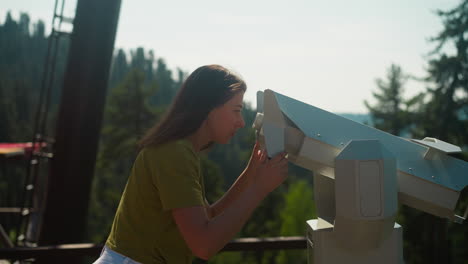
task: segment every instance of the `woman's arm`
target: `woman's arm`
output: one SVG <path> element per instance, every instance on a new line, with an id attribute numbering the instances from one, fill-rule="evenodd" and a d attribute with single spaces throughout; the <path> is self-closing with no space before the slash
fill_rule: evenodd
<path id="1" fill-rule="evenodd" d="M 250 183 L 246 184 L 240 178 L 236 184 L 231 189 L 231 194 L 224 197 L 224 201 L 215 206 L 215 208 L 223 208 L 222 212 L 211 218 L 202 206 L 186 208 L 174 209 L 172 214 L 178 227 L 188 246 L 196 256 L 203 259 L 207 259 L 214 255 L 228 243 L 242 227 L 255 209 L 264 198 L 268 194 L 283 182 L 287 175 L 287 160 L 283 152 L 270 160 L 264 159 L 262 163 L 255 164 L 249 178 L 245 177 Z"/>
<path id="2" fill-rule="evenodd" d="M 206 208 L 209 217 L 212 218 L 220 214 L 236 200 L 240 194 L 244 191 L 251 181 L 248 180 L 252 178 L 252 173 L 256 173 L 255 171 L 256 167 L 266 159 L 266 153 L 260 149 L 260 146 L 257 141 L 254 147 L 248 164 L 246 168 L 231 186 L 227 192 L 218 200 L 213 204 Z"/>

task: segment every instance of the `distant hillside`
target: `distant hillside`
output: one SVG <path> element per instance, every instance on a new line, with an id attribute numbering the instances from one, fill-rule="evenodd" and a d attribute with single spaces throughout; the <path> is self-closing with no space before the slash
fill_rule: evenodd
<path id="1" fill-rule="evenodd" d="M 371 126 L 372 126 L 372 123 L 371 118 L 369 114 L 362 114 L 344 113 L 334 113 L 336 114 L 346 118 L 354 121 L 357 122 Z"/>

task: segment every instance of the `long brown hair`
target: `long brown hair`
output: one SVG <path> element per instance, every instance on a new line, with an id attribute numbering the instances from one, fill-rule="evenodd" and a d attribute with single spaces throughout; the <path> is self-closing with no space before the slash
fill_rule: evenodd
<path id="1" fill-rule="evenodd" d="M 161 121 L 149 130 L 139 143 L 139 150 L 149 145 L 159 145 L 167 142 L 184 138 L 194 133 L 201 125 L 207 117 L 211 110 L 224 104 L 240 91 L 246 92 L 246 84 L 241 78 L 222 66 L 218 65 L 208 65 L 200 67 L 190 74 L 181 87 L 170 107 Z"/>

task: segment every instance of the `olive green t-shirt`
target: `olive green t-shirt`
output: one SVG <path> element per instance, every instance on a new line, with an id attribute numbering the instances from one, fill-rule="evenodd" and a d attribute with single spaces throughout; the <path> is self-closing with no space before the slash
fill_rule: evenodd
<path id="1" fill-rule="evenodd" d="M 171 209 L 205 205 L 203 179 L 200 172 L 200 160 L 198 154 L 194 152 L 193 148 L 190 142 L 186 140 L 178 140 L 154 147 L 145 147 L 138 155 L 135 161 L 115 216 L 111 231 L 106 243 L 109 248 L 134 260 L 145 264 L 156 263 L 163 263 L 176 264 L 191 263 L 193 256 L 180 233 L 172 216 Z"/>

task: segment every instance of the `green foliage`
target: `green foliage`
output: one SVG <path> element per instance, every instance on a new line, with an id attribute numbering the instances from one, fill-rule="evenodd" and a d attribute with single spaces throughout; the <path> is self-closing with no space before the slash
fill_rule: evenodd
<path id="1" fill-rule="evenodd" d="M 100 149 L 97 159 L 95 176 L 93 186 L 92 197 L 90 205 L 90 214 L 89 229 L 92 241 L 101 242 L 106 238 L 113 220 L 113 215 L 120 199 L 121 193 L 125 184 L 136 154 L 136 149 L 137 141 L 154 121 L 160 115 L 158 109 L 148 104 L 148 99 L 156 90 L 156 84 L 148 85 L 145 84 L 145 75 L 138 69 L 134 69 L 128 73 L 124 81 L 110 92 L 104 115 L 104 124 L 101 132 Z"/>
<path id="2" fill-rule="evenodd" d="M 29 141 L 32 137 L 32 114 L 37 103 L 40 85 L 40 79 L 42 72 L 39 71 L 43 61 L 47 42 L 44 33 L 44 24 L 40 21 L 34 25 L 34 31 L 31 33 L 29 29 L 30 25 L 30 20 L 27 14 L 21 13 L 19 22 L 14 21 L 8 12 L 4 24 L 0 26 L 0 121 L 2 121 L 2 129 L 0 129 L 0 142 Z"/>
<path id="3" fill-rule="evenodd" d="M 213 203 L 223 195 L 224 178 L 221 175 L 221 170 L 219 165 L 209 159 L 205 156 L 201 156 L 201 165 L 202 173 L 204 180 L 205 190 L 205 194 L 206 198 L 209 203 Z"/>
<path id="4" fill-rule="evenodd" d="M 0 142 L 30 142 L 33 136 L 34 116 L 36 110 L 41 83 L 42 67 L 47 44 L 47 39 L 44 34 L 44 23 L 40 21 L 31 26 L 30 19 L 27 14 L 21 13 L 18 21 L 14 20 L 8 11 L 4 24 L 0 25 Z M 26 163 L 22 160 L 10 160 L 0 157 L 0 207 L 20 206 L 21 196 L 26 175 Z M 17 215 L 3 214 L 0 218 L 0 223 L 7 233 L 13 234 L 18 220 Z"/>
<path id="5" fill-rule="evenodd" d="M 288 191 L 284 195 L 285 204 L 283 209 L 280 214 L 281 224 L 280 234 L 283 236 L 298 236 L 305 235 L 305 221 L 309 220 L 316 217 L 315 207 L 313 195 L 313 186 L 305 180 L 297 180 L 290 185 Z"/>
<path id="6" fill-rule="evenodd" d="M 375 106 L 371 106 L 367 101 L 364 102 L 370 113 L 374 126 L 379 129 L 390 133 L 396 135 L 408 134 L 409 130 L 409 125 L 414 121 L 415 116 L 411 111 L 415 105 L 422 102 L 423 96 L 418 95 L 408 100 L 403 99 L 404 86 L 410 76 L 403 72 L 400 66 L 392 64 L 388 70 L 387 75 L 387 81 L 379 78 L 376 81 L 378 91 L 372 93 L 377 102 Z"/>
<path id="7" fill-rule="evenodd" d="M 119 49 L 113 59 L 111 67 L 111 72 L 109 80 L 109 86 L 108 93 L 113 88 L 118 86 L 123 80 L 123 79 L 130 70 L 130 67 L 127 62 L 127 57 L 125 53 L 122 49 Z"/>
<path id="8" fill-rule="evenodd" d="M 428 103 L 421 108 L 421 117 L 416 124 L 415 137 L 421 138 L 427 136 L 434 137 L 460 146 L 464 149 L 466 158 L 468 147 L 468 23 L 468 0 L 463 0 L 454 8 L 450 10 L 437 12 L 443 23 L 444 27 L 432 40 L 437 46 L 430 55 L 427 81 L 429 85 L 427 93 L 429 98 Z M 460 225 L 419 212 L 405 214 L 409 228 L 404 229 L 405 247 L 405 256 L 413 263 L 468 263 L 468 236 L 467 238 L 468 228 L 466 224 Z M 465 208 L 468 204 L 467 190 L 463 191 L 457 208 Z M 406 209 L 403 213 L 410 211 Z"/>
<path id="9" fill-rule="evenodd" d="M 313 198 L 313 186 L 305 180 L 297 180 L 290 185 L 288 192 L 284 194 L 285 205 L 280 214 L 281 226 L 280 232 L 281 236 L 305 236 L 306 228 L 305 222 L 313 218 L 316 218 L 315 206 Z M 287 251 L 281 250 L 276 258 L 275 263 L 307 263 L 307 255 L 305 251 L 301 250 L 291 250 Z"/>
<path id="10" fill-rule="evenodd" d="M 436 43 L 436 47 L 432 53 L 429 61 L 427 81 L 432 85 L 428 88 L 428 93 L 431 99 L 424 109 L 424 119 L 419 124 L 419 131 L 445 141 L 464 146 L 468 145 L 468 109 L 468 1 L 464 0 L 456 7 L 448 11 L 438 11 L 437 13 L 440 17 L 445 28 L 431 40 Z"/>

